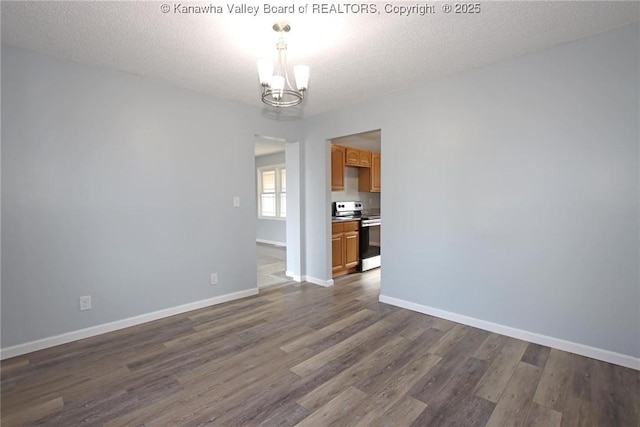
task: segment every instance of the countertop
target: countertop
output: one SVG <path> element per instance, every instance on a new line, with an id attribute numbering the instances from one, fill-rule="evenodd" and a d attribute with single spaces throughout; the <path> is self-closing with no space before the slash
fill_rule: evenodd
<path id="1" fill-rule="evenodd" d="M 359 221 L 359 219 L 351 218 L 337 217 L 333 216 L 332 219 L 332 223 L 342 222 Z"/>

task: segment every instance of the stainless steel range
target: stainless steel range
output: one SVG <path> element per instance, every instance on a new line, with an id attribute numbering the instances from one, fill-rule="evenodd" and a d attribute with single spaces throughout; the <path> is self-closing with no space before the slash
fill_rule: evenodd
<path id="1" fill-rule="evenodd" d="M 375 268 L 380 267 L 381 263 L 380 230 L 381 224 L 381 220 L 379 212 L 366 212 L 361 201 L 346 201 L 342 202 L 333 202 L 333 217 L 337 219 L 352 220 L 360 220 L 359 239 L 359 255 L 360 260 L 358 268 L 359 271 L 366 271 Z"/>

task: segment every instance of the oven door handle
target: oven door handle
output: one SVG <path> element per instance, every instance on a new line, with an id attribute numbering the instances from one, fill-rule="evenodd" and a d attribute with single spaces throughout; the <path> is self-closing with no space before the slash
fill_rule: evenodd
<path id="1" fill-rule="evenodd" d="M 361 227 L 367 227 L 380 226 L 381 224 L 382 223 L 378 220 L 362 220 L 361 223 Z"/>

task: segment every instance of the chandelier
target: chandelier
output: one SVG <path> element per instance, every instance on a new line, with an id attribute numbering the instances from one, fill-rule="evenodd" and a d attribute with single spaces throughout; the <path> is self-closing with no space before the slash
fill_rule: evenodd
<path id="1" fill-rule="evenodd" d="M 294 67 L 294 76 L 297 90 L 293 88 L 289 80 L 287 69 L 287 47 L 283 34 L 289 32 L 291 28 L 289 24 L 285 23 L 277 23 L 272 26 L 273 30 L 279 33 L 280 37 L 276 45 L 278 53 L 277 63 L 274 65 L 273 61 L 269 59 L 263 59 L 258 61 L 258 69 L 260 81 L 263 88 L 262 95 L 262 100 L 265 104 L 276 107 L 291 107 L 301 103 L 308 86 L 309 72 L 309 67 L 304 65 L 298 65 Z"/>

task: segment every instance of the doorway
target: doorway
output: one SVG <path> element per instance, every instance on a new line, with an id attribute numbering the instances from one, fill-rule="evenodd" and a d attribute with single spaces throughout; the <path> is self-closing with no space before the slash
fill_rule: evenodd
<path id="1" fill-rule="evenodd" d="M 283 139 L 256 135 L 254 143 L 256 198 L 256 250 L 257 286 L 262 287 L 278 285 L 300 277 L 300 239 L 298 226 L 300 217 L 299 152 L 298 143 L 287 142 Z"/>
<path id="2" fill-rule="evenodd" d="M 331 273 L 333 278 L 346 273 L 361 272 L 380 268 L 382 259 L 381 250 L 381 180 L 381 129 L 331 139 L 331 189 L 332 215 L 337 217 L 332 219 Z M 357 231 L 340 233 L 341 224 L 348 218 L 358 223 Z M 351 236 L 351 248 L 347 238 Z M 357 266 L 353 266 L 357 260 Z"/>

